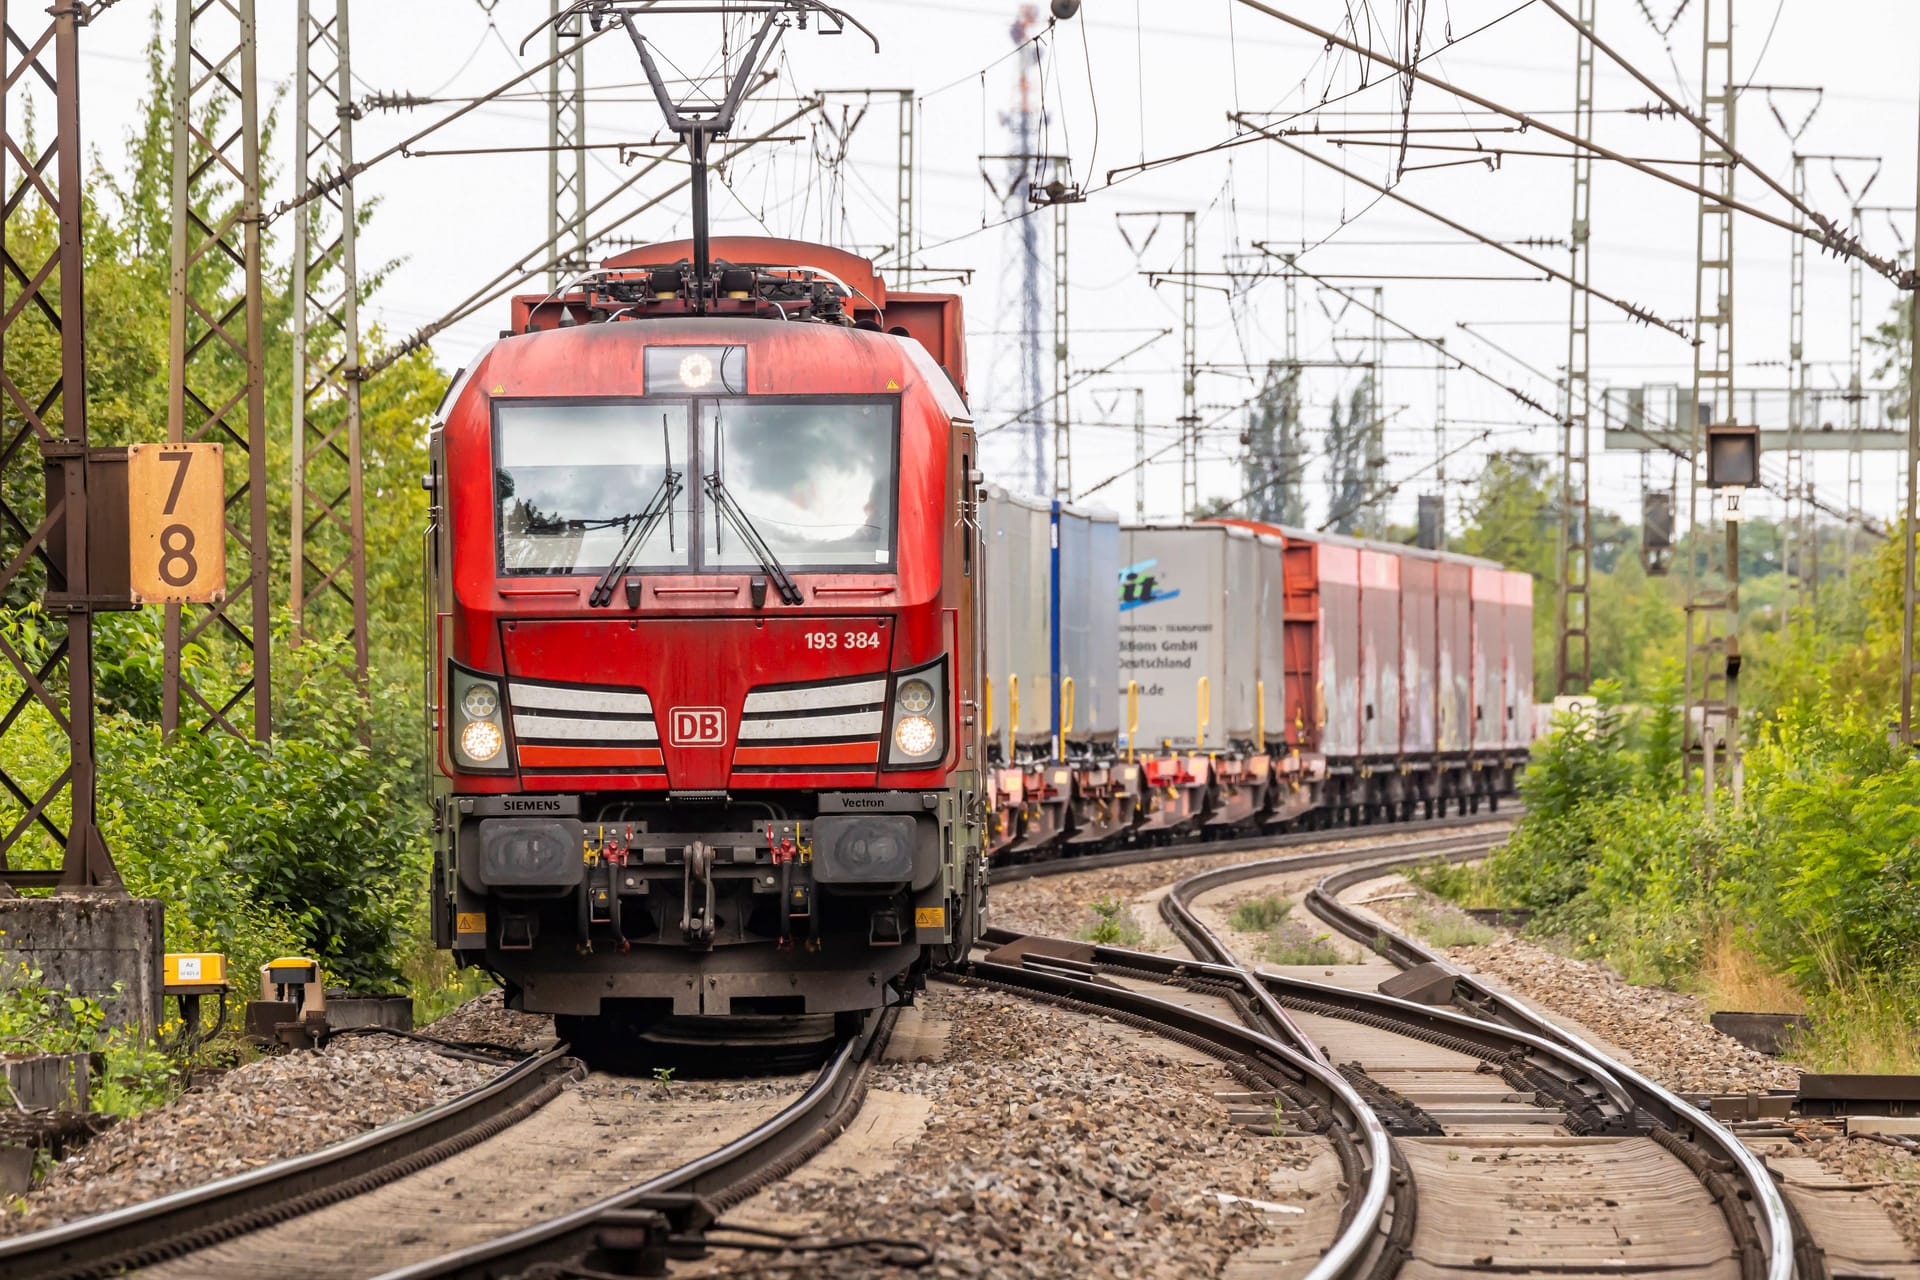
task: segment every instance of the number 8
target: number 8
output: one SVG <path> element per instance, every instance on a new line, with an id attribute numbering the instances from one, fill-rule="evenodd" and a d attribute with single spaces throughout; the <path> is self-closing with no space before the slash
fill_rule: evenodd
<path id="1" fill-rule="evenodd" d="M 191 584 L 198 573 L 198 565 L 192 553 L 195 547 L 195 536 L 193 530 L 185 524 L 173 524 L 162 529 L 159 542 L 162 553 L 158 567 L 159 576 L 170 586 L 182 587 Z M 177 574 L 172 567 L 177 562 L 185 562 L 185 571 Z M 176 540 L 182 544 L 175 546 Z"/>

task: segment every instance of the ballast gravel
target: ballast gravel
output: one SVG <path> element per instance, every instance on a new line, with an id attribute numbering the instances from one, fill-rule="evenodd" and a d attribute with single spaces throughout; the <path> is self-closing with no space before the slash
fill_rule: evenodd
<path id="1" fill-rule="evenodd" d="M 1245 1088 L 1219 1065 L 1186 1049 L 1111 1022 L 998 993 L 936 984 L 921 1000 L 921 1016 L 950 1022 L 939 1061 L 883 1062 L 873 1072 L 869 1102 L 883 1091 L 927 1098 L 925 1125 L 908 1139 L 889 1139 L 880 1164 L 779 1183 L 738 1212 L 830 1237 L 869 1235 L 917 1241 L 934 1251 L 933 1264 L 913 1274 L 938 1278 L 1116 1276 L 1169 1280 L 1219 1276 L 1238 1252 L 1296 1242 L 1313 1257 L 1331 1235 L 1341 1202 L 1336 1163 L 1319 1137 L 1272 1137 L 1235 1124 L 1217 1093 Z M 724 1259 L 692 1269 L 694 1274 L 817 1275 L 864 1278 L 902 1274 L 872 1255 L 794 1256 Z"/>
<path id="2" fill-rule="evenodd" d="M 417 1041 L 387 1036 L 340 1037 L 320 1050 L 264 1057 L 190 1089 L 166 1106 L 118 1124 L 62 1161 L 13 1211 L 0 1216 L 0 1235 L 18 1235 L 239 1174 L 316 1149 L 402 1118 L 479 1086 L 503 1068 L 447 1055 Z M 493 1023 L 488 1031 L 472 1038 L 495 1041 L 501 1028 Z"/>
<path id="3" fill-rule="evenodd" d="M 459 1042 L 497 1046 L 528 1052 L 543 1051 L 553 1042 L 555 1035 L 553 1019 L 549 1015 L 523 1013 L 506 1008 L 502 991 L 496 987 L 468 1001 L 420 1030 L 437 1038 Z"/>

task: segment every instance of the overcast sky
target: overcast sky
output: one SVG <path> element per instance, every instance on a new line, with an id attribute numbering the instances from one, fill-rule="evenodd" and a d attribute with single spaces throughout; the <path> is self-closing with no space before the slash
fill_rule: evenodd
<path id="1" fill-rule="evenodd" d="M 1142 273 L 1178 265 L 1179 225 L 1117 216 L 1159 210 L 1195 209 L 1201 272 L 1250 267 L 1253 241 L 1309 247 L 1301 265 L 1354 290 L 1381 286 L 1391 316 L 1494 376 L 1455 370 L 1445 379 L 1454 498 L 1488 448 L 1557 449 L 1555 429 L 1494 383 L 1515 385 L 1550 407 L 1566 356 L 1567 288 L 1533 279 L 1363 280 L 1365 274 L 1534 277 L 1527 267 L 1265 140 L 1124 174 L 1117 167 L 1172 157 L 1232 139 L 1231 111 L 1296 111 L 1342 99 L 1293 123 L 1397 141 L 1402 87 L 1361 63 L 1233 0 L 1086 0 L 1081 15 L 1041 43 L 1048 127 L 1041 149 L 1071 156 L 1073 177 L 1094 193 L 1071 213 L 1072 368 L 1100 370 L 1167 327 L 1176 330 L 1075 392 L 1076 420 L 1131 423 L 1134 386 L 1145 387 L 1151 449 L 1168 443 L 1181 405 L 1178 289 L 1152 289 Z M 1009 31 L 1018 5 L 984 0 L 867 0 L 847 5 L 882 41 L 789 32 L 780 50 L 780 79 L 745 116 L 742 135 L 772 126 L 797 92 L 865 87 L 916 91 L 919 266 L 972 272 L 967 286 L 973 408 L 986 428 L 1019 411 L 1016 240 L 979 158 L 1015 149 L 1003 118 L 1015 100 L 1018 65 Z M 1825 86 L 1798 150 L 1886 157 L 1865 203 L 1911 206 L 1920 97 L 1920 6 L 1888 0 L 1734 0 L 1739 148 L 1785 182 L 1793 149 L 1781 122 L 1798 129 L 1816 97 L 1761 86 Z M 361 263 L 398 262 L 375 310 L 386 341 L 434 319 L 546 238 L 546 157 L 527 153 L 391 159 L 361 177 L 359 191 L 382 202 L 361 249 Z M 897 98 L 875 99 L 836 165 L 840 144 L 815 118 L 739 159 L 716 188 L 717 230 L 811 237 L 876 252 L 894 240 Z M 354 66 L 361 93 L 407 91 L 453 99 L 484 93 L 544 58 L 544 38 L 516 56 L 548 0 L 364 0 L 353 8 Z M 1564 126 L 1573 104 L 1574 35 L 1542 0 L 1416 0 L 1431 74 Z M 1695 218 L 1692 198 L 1651 178 L 1602 163 L 1595 173 L 1592 281 L 1597 288 L 1676 321 L 1693 314 Z M 1500 241 L 1567 238 L 1572 170 L 1566 159 L 1507 156 L 1495 172 L 1455 152 L 1412 152 L 1394 190 Z M 1742 387 L 1784 388 L 1789 262 L 1787 233 L 1747 219 L 1736 229 L 1735 355 Z M 151 9 L 123 0 L 83 33 L 83 129 L 111 164 L 135 118 Z M 1387 347 L 1388 470 L 1406 485 L 1394 508 L 1401 520 L 1435 480 L 1435 352 L 1398 341 Z M 1199 296 L 1199 363 L 1226 367 L 1280 356 L 1286 327 L 1283 285 L 1210 276 Z M 1598 0 L 1598 34 L 1670 92 L 1698 100 L 1702 0 L 1693 0 L 1664 39 L 1642 10 L 1665 22 L 1681 0 Z M 1594 303 L 1595 384 L 1689 383 L 1690 345 Z M 616 34 L 589 48 L 591 142 L 647 142 L 660 132 L 631 47 Z M 1652 96 L 1603 56 L 1597 74 L 1600 141 L 1634 156 L 1693 162 L 1698 140 L 1686 122 L 1630 114 Z M 1848 280 L 1844 264 L 1808 254 L 1807 349 L 1814 388 L 1846 384 Z M 422 148 L 535 147 L 545 143 L 544 74 L 421 143 Z M 1487 115 L 1423 84 L 1409 104 L 1419 140 L 1565 151 L 1541 133 L 1501 133 Z M 1303 360 L 1361 360 L 1372 321 L 1306 281 L 1297 292 Z M 646 28 L 678 69 L 711 70 L 721 47 L 718 18 L 650 18 Z M 1131 464 L 1131 427 L 1083 425 L 1073 437 L 1076 490 Z M 1375 48 L 1399 47 L 1394 0 L 1279 0 L 1278 7 L 1325 28 L 1378 14 Z M 291 0 L 260 4 L 262 86 L 289 93 L 295 53 Z M 1807 163 L 1810 203 L 1842 220 L 1872 164 Z M 1236 412 L 1204 446 L 1202 496 L 1240 494 Z M 1594 501 L 1620 512 L 1637 509 L 1638 457 L 1624 453 L 1595 466 Z M 356 145 L 365 157 L 452 109 L 453 103 L 362 119 Z M 504 300 L 438 339 L 435 356 L 451 371 L 506 322 Z M 1303 145 L 1369 179 L 1390 180 L 1400 165 L 1397 147 L 1335 147 L 1309 138 Z M 1352 390 L 1354 370 L 1307 372 L 1309 449 L 1318 449 L 1329 400 Z M 1200 377 L 1201 416 L 1210 421 L 1254 391 L 1247 375 L 1225 367 Z M 677 197 L 619 230 L 641 241 L 686 235 L 686 207 Z M 1866 215 L 1867 242 L 1891 256 L 1913 239 L 1912 213 Z M 1148 512 L 1171 515 L 1179 501 L 1176 454 L 1149 469 Z M 1868 464 L 1868 509 L 1891 513 L 1897 462 L 1883 455 Z M 590 159 L 595 200 L 634 172 L 607 148 Z M 590 222 L 602 226 L 678 176 L 665 166 Z M 1844 456 L 1827 455 L 1813 472 L 1823 498 L 1844 503 Z M 291 107 L 284 102 L 274 158 L 279 199 L 292 164 Z M 1002 479 L 1018 480 L 1019 444 L 1005 431 L 986 460 Z M 1869 274 L 1864 295 L 1868 328 L 1884 318 L 1895 290 Z M 1091 500 L 1132 514 L 1130 477 Z M 1739 196 L 1784 213 L 1756 177 L 1741 175 Z M 1313 466 L 1308 498 L 1325 512 L 1324 469 Z M 835 98 L 835 127 L 859 112 L 858 96 Z M 1564 268 L 1559 246 L 1523 250 Z M 1043 255 L 1051 260 L 1051 213 L 1041 213 Z"/>

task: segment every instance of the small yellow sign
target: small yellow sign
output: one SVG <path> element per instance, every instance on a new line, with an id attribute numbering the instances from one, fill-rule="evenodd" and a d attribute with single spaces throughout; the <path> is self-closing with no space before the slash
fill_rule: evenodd
<path id="1" fill-rule="evenodd" d="M 477 933 L 484 934 L 486 930 L 486 918 L 483 912 L 462 912 L 457 914 L 456 923 L 457 932 L 461 934 Z"/>
<path id="2" fill-rule="evenodd" d="M 943 928 L 945 924 L 945 911 L 943 907 L 922 907 L 915 910 L 915 924 L 917 928 Z"/>
<path id="3" fill-rule="evenodd" d="M 225 481 L 223 467 L 223 446 L 217 443 L 132 445 L 128 452 L 128 487 L 131 595 L 136 603 L 220 602 L 226 597 Z"/>
<path id="4" fill-rule="evenodd" d="M 163 986 L 168 987 L 202 985 L 224 985 L 226 981 L 226 957 L 218 953 L 166 953 L 163 962 Z"/>
<path id="5" fill-rule="evenodd" d="M 897 380 L 890 380 L 886 384 L 886 391 L 899 391 L 901 387 Z"/>

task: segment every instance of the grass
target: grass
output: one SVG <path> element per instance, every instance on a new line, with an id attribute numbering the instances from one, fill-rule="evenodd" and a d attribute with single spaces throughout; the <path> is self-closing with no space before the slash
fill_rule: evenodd
<path id="1" fill-rule="evenodd" d="M 1868 1074 L 1912 1074 L 1920 1071 L 1920 997 L 1909 986 L 1882 979 L 1857 978 L 1812 1001 L 1810 1022 L 1797 1033 L 1788 1049 L 1789 1056 L 1811 1070 Z"/>
<path id="2" fill-rule="evenodd" d="M 1105 898 L 1089 904 L 1095 915 L 1095 921 L 1078 936 L 1099 945 L 1137 947 L 1144 939 L 1144 933 L 1123 901 L 1117 898 Z"/>
<path id="3" fill-rule="evenodd" d="M 1749 948 L 1740 944 L 1737 933 L 1723 929 L 1713 936 L 1704 948 L 1699 971 L 1699 994 L 1711 1011 L 1800 1013 L 1807 1009 L 1805 998 L 1790 976 L 1770 970 Z"/>
<path id="4" fill-rule="evenodd" d="M 1330 943 L 1330 935 L 1323 934 L 1305 938 L 1283 936 L 1276 932 L 1270 935 L 1261 948 L 1261 957 L 1271 963 L 1284 966 L 1322 966 L 1348 963 L 1347 955 Z"/>
<path id="5" fill-rule="evenodd" d="M 1290 914 L 1292 904 L 1289 900 L 1273 897 L 1262 897 L 1241 902 L 1234 907 L 1230 917 L 1230 925 L 1236 931 L 1250 933 L 1264 932 L 1275 928 L 1287 920 Z"/>
<path id="6" fill-rule="evenodd" d="M 415 1026 L 426 1026 L 474 998 L 494 988 L 496 984 L 492 976 L 481 968 L 454 968 L 448 955 L 446 965 L 436 965 L 411 975 Z"/>
<path id="7" fill-rule="evenodd" d="M 1413 907 L 1408 913 L 1415 931 L 1429 943 L 1440 948 L 1449 948 L 1457 946 L 1481 946 L 1493 942 L 1497 936 L 1494 930 L 1459 912 L 1445 908 L 1434 910 L 1421 905 Z"/>
<path id="8" fill-rule="evenodd" d="M 1410 869 L 1405 875 L 1414 884 L 1463 908 L 1495 908 L 1511 904 L 1502 901 L 1484 864 L 1461 864 L 1435 860 Z"/>
<path id="9" fill-rule="evenodd" d="M 1347 955 L 1330 943 L 1330 934 L 1309 934 L 1306 928 L 1291 919 L 1291 900 L 1269 896 L 1242 901 L 1234 906 L 1229 918 L 1230 926 L 1237 932 L 1264 936 L 1255 948 L 1259 958 L 1275 964 L 1289 966 L 1318 966 L 1347 963 Z"/>

